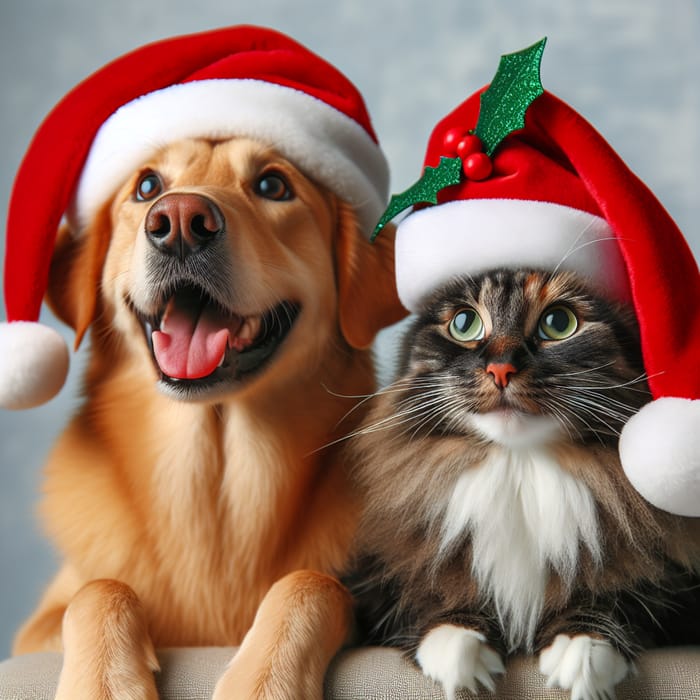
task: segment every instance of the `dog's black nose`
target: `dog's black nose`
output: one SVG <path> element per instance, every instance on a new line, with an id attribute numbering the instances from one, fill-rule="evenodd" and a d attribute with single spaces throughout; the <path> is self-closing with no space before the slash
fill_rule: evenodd
<path id="1" fill-rule="evenodd" d="M 201 250 L 223 233 L 225 220 L 220 208 L 211 200 L 201 195 L 182 193 L 172 193 L 164 196 L 154 203 L 147 214 L 145 222 L 145 232 L 150 242 L 164 253 L 177 256 L 182 259 Z"/>

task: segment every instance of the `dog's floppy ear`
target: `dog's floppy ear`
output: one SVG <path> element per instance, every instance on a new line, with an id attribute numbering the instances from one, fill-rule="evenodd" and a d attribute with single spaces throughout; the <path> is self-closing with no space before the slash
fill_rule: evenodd
<path id="1" fill-rule="evenodd" d="M 79 346 L 85 333 L 95 316 L 99 292 L 102 269 L 110 240 L 110 223 L 109 206 L 104 206 L 89 226 L 76 237 L 67 224 L 62 224 L 59 230 L 51 263 L 46 301 L 57 317 L 76 331 L 75 349 Z"/>
<path id="2" fill-rule="evenodd" d="M 370 243 L 359 227 L 355 213 L 346 203 L 338 202 L 338 227 L 336 248 L 341 330 L 348 343 L 355 348 L 363 349 L 369 346 L 379 330 L 401 320 L 408 313 L 399 300 L 396 289 L 394 266 L 394 247 L 395 229 L 391 224 L 385 227 L 374 243 Z"/>

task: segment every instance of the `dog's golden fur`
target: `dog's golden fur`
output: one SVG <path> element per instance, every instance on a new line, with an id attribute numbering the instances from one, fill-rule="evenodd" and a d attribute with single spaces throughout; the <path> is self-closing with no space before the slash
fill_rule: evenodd
<path id="1" fill-rule="evenodd" d="M 346 635 L 350 599 L 332 575 L 342 572 L 356 524 L 357 503 L 337 449 L 319 449 L 352 430 L 362 416 L 358 410 L 342 421 L 349 408 L 346 396 L 371 393 L 375 383 L 369 344 L 377 330 L 403 316 L 394 287 L 391 231 L 372 246 L 358 229 L 351 207 L 307 178 L 271 148 L 247 139 L 219 142 L 189 140 L 168 146 L 143 167 L 162 173 L 169 193 L 199 193 L 215 202 L 226 219 L 226 301 L 239 315 L 258 314 L 287 298 L 302 308 L 286 340 L 266 368 L 237 388 L 195 401 L 179 401 L 157 389 L 158 374 L 133 307 L 151 304 L 144 272 L 146 249 L 143 221 L 150 204 L 133 197 L 137 172 L 81 234 L 62 229 L 52 264 L 49 301 L 57 314 L 75 329 L 78 342 L 90 327 L 91 345 L 82 406 L 54 448 L 46 468 L 42 514 L 47 529 L 65 559 L 62 568 L 16 639 L 16 653 L 61 648 L 61 622 L 65 655 L 58 697 L 155 697 L 153 649 L 169 645 L 244 645 L 217 687 L 215 697 L 320 697 L 323 669 Z M 252 182 L 267 170 L 282 174 L 296 196 L 281 203 L 256 196 Z"/>

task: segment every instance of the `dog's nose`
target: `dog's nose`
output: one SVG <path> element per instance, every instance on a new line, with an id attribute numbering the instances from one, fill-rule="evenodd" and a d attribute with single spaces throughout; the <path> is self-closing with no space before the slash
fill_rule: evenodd
<path id="1" fill-rule="evenodd" d="M 223 233 L 225 219 L 219 207 L 211 200 L 201 195 L 182 193 L 172 193 L 164 196 L 154 203 L 147 214 L 145 222 L 145 232 L 150 242 L 162 252 L 183 258 L 201 250 Z"/>

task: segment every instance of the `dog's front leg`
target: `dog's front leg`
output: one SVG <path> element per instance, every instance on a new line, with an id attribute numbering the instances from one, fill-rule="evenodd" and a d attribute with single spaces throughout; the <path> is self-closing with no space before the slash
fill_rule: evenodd
<path id="1" fill-rule="evenodd" d="M 66 611 L 63 623 L 64 660 L 56 694 L 56 700 L 106 700 L 116 698 L 128 700 L 157 700 L 157 693 L 153 673 L 158 667 L 141 602 L 129 586 L 114 580 L 95 580 L 82 587 L 71 601 Z"/>
<path id="2" fill-rule="evenodd" d="M 258 700 L 322 700 L 325 673 L 332 658 L 347 638 L 350 625 L 352 604 L 350 595 L 337 579 L 314 571 L 297 571 L 286 576 L 272 587 L 260 605 L 253 625 L 246 636 L 240 648 L 215 688 L 213 700 L 253 699 Z"/>

